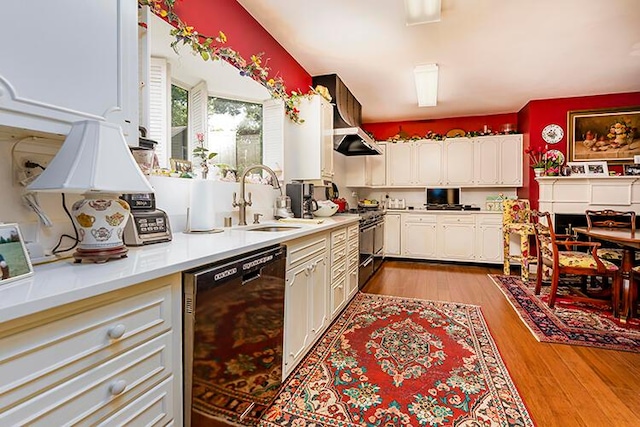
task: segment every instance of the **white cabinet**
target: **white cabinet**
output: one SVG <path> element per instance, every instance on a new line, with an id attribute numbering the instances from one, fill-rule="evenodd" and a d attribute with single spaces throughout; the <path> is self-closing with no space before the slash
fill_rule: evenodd
<path id="1" fill-rule="evenodd" d="M 295 367 L 328 325 L 329 321 L 329 306 L 330 284 L 328 274 L 328 237 L 326 233 L 321 233 L 287 242 L 287 265 L 285 299 L 284 353 L 283 360 L 283 377 L 287 376 Z"/>
<path id="2" fill-rule="evenodd" d="M 437 219 L 435 215 L 406 215 L 404 219 L 403 233 L 401 239 L 403 256 L 419 258 L 433 258 L 437 256 L 437 252 L 436 239 L 437 235 L 436 231 L 437 223 Z"/>
<path id="3" fill-rule="evenodd" d="M 414 143 L 391 143 L 387 145 L 387 174 L 388 180 L 387 184 L 390 186 L 412 186 L 417 184 L 414 171 L 415 167 L 414 162 L 415 155 L 414 150 Z"/>
<path id="4" fill-rule="evenodd" d="M 333 106 L 318 94 L 313 96 L 301 98 L 299 107 L 300 117 L 305 122 L 301 123 L 295 123 L 289 120 L 285 127 L 285 138 L 284 142 L 286 151 L 284 168 L 288 180 L 332 181 L 334 173 L 333 164 Z"/>
<path id="5" fill-rule="evenodd" d="M 388 213 L 385 216 L 384 243 L 384 252 L 385 256 L 389 255 L 394 256 L 399 256 L 401 253 L 401 214 L 394 214 Z"/>
<path id="6" fill-rule="evenodd" d="M 355 295 L 358 290 L 358 277 L 359 273 L 358 269 L 359 265 L 359 237 L 360 233 L 358 224 L 354 224 L 347 227 L 347 233 L 347 303 Z"/>
<path id="7" fill-rule="evenodd" d="M 374 155 L 364 156 L 365 160 L 365 186 L 380 187 L 386 185 L 386 143 L 378 142 L 378 145 L 382 151 L 382 155 Z"/>
<path id="8" fill-rule="evenodd" d="M 522 185 L 522 135 L 499 135 L 473 138 L 472 141 L 475 149 L 474 154 L 474 181 L 476 185 L 481 186 L 490 186 L 489 185 L 514 187 Z"/>
<path id="9" fill-rule="evenodd" d="M 444 151 L 443 155 L 444 173 L 444 184 L 455 186 L 470 186 L 474 185 L 474 146 L 469 138 L 453 138 L 444 140 Z"/>
<path id="10" fill-rule="evenodd" d="M 35 8 L 33 2 L 15 1 L 3 4 L 3 14 L 6 18 L 0 28 L 3 61 L 0 66 L 0 123 L 9 126 L 67 135 L 73 122 L 88 119 L 106 120 L 120 125 L 130 145 L 138 145 L 138 44 L 137 4 L 136 0 L 59 0 L 54 2 L 39 2 Z"/>
<path id="11" fill-rule="evenodd" d="M 344 306 L 346 302 L 347 292 L 347 228 L 345 227 L 331 233 L 331 288 L 331 318 L 334 319 Z"/>
<path id="12" fill-rule="evenodd" d="M 461 260 L 463 261 L 475 259 L 475 217 L 471 215 L 442 215 L 438 217 L 438 233 L 437 237 L 438 257 L 451 260 Z"/>
<path id="13" fill-rule="evenodd" d="M 442 183 L 442 145 L 441 141 L 424 140 L 404 143 L 387 144 L 387 186 L 414 186 L 437 185 Z"/>
<path id="14" fill-rule="evenodd" d="M 0 325 L 0 377 L 2 381 L 0 397 L 0 425 L 24 425 L 41 426 L 64 425 L 115 425 L 134 414 L 138 414 L 141 420 L 153 420 L 159 425 L 179 424 L 182 420 L 181 319 L 181 291 L 180 274 L 175 274 L 125 289 L 22 318 Z"/>
<path id="15" fill-rule="evenodd" d="M 475 253 L 477 262 L 486 262 L 503 263 L 503 251 L 502 216 L 493 214 L 484 215 L 482 214 L 476 214 L 476 246 Z"/>

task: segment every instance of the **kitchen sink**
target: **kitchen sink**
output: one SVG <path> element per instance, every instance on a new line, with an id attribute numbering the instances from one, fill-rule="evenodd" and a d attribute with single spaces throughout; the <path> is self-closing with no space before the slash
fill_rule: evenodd
<path id="1" fill-rule="evenodd" d="M 274 232 L 279 232 L 288 231 L 301 228 L 298 226 L 288 226 L 272 225 L 268 225 L 266 226 L 265 226 L 253 228 L 248 229 L 248 231 L 253 231 Z"/>

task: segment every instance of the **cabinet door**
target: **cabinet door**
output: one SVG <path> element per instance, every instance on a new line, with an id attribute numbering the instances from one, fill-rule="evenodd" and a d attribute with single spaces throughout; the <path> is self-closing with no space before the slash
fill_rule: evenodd
<path id="1" fill-rule="evenodd" d="M 333 319 L 337 316 L 344 305 L 347 295 L 347 274 L 341 276 L 339 280 L 332 285 L 331 292 L 331 319 Z"/>
<path id="2" fill-rule="evenodd" d="M 426 223 L 405 223 L 404 230 L 402 237 L 402 256 L 432 258 L 436 257 L 436 224 Z"/>
<path id="3" fill-rule="evenodd" d="M 437 185 L 442 184 L 442 158 L 443 146 L 441 141 L 429 141 L 427 142 L 417 142 L 414 147 L 415 153 L 415 161 L 416 169 L 414 180 L 417 185 Z"/>
<path id="4" fill-rule="evenodd" d="M 473 145 L 469 138 L 456 138 L 444 140 L 444 158 L 445 184 L 450 185 L 465 185 L 463 186 L 473 185 L 474 173 L 474 160 Z"/>
<path id="5" fill-rule="evenodd" d="M 492 185 L 501 184 L 500 177 L 500 168 L 501 164 L 500 157 L 502 144 L 500 139 L 495 137 L 483 137 L 473 139 L 472 142 L 475 150 L 474 154 L 475 168 L 475 181 L 476 185 Z"/>
<path id="6" fill-rule="evenodd" d="M 323 98 L 317 95 L 318 102 L 320 102 L 321 116 L 321 155 L 322 159 L 321 168 L 321 178 L 332 181 L 334 175 L 333 154 L 334 154 L 333 143 L 333 106 Z"/>
<path id="7" fill-rule="evenodd" d="M 386 143 L 377 143 L 382 151 L 382 155 L 365 156 L 365 184 L 372 186 L 386 186 Z"/>
<path id="8" fill-rule="evenodd" d="M 293 368 L 298 361 L 305 353 L 306 347 L 311 339 L 309 335 L 310 314 L 308 303 L 311 297 L 310 287 L 308 285 L 311 272 L 309 267 L 309 263 L 305 263 L 287 271 L 286 279 L 285 304 L 284 351 L 285 376 Z"/>
<path id="9" fill-rule="evenodd" d="M 387 145 L 387 169 L 388 185 L 393 186 L 408 186 L 414 184 L 413 177 L 413 161 L 412 157 L 413 151 L 412 143 L 392 143 Z"/>
<path id="10" fill-rule="evenodd" d="M 466 216 L 448 216 L 445 218 L 439 218 L 438 231 L 438 252 L 439 258 L 450 260 L 462 260 L 467 261 L 474 260 L 475 256 L 475 220 L 473 216 L 468 215 Z"/>
<path id="11" fill-rule="evenodd" d="M 476 261 L 503 263 L 503 246 L 502 223 L 502 215 L 483 215 L 481 214 L 477 216 L 476 243 Z"/>
<path id="12" fill-rule="evenodd" d="M 358 270 L 357 266 L 348 272 L 347 279 L 347 299 L 349 302 L 358 290 Z"/>
<path id="13" fill-rule="evenodd" d="M 501 137 L 500 154 L 501 184 L 505 185 L 518 186 L 522 186 L 523 160 L 522 139 L 522 135 L 510 135 Z"/>
<path id="14" fill-rule="evenodd" d="M 385 217 L 384 242 L 384 251 L 385 255 L 394 255 L 399 256 L 401 253 L 401 214 L 387 214 Z"/>
<path id="15" fill-rule="evenodd" d="M 138 145 L 138 48 L 137 3 L 133 0 L 59 0 L 41 2 L 15 1 L 3 3 L 4 22 L 0 26 L 0 38 L 4 40 L 0 70 L 0 124 L 54 133 L 67 134 L 73 122 L 88 119 L 106 120 L 120 125 L 130 145 Z M 44 43 L 47 47 L 33 50 Z"/>
<path id="16" fill-rule="evenodd" d="M 329 268 L 326 254 L 316 258 L 310 263 L 311 269 L 311 273 L 309 279 L 310 299 L 307 304 L 310 309 L 311 315 L 309 329 L 311 341 L 315 340 L 325 329 L 328 324 L 329 297 L 330 293 L 329 291 L 330 283 L 328 275 Z"/>

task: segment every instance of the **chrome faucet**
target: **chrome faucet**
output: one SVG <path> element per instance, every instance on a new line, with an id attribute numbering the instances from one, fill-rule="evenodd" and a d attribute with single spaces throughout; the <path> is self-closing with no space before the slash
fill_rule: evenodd
<path id="1" fill-rule="evenodd" d="M 238 225 L 247 225 L 246 220 L 246 206 L 251 206 L 252 204 L 250 191 L 248 194 L 248 201 L 245 197 L 245 180 L 247 175 L 254 169 L 261 169 L 266 171 L 271 175 L 273 187 L 279 190 L 282 197 L 282 188 L 274 171 L 267 166 L 260 164 L 256 164 L 245 169 L 240 179 L 240 200 L 236 202 L 236 194 L 234 191 L 232 206 L 235 207 L 239 207 L 239 221 Z"/>

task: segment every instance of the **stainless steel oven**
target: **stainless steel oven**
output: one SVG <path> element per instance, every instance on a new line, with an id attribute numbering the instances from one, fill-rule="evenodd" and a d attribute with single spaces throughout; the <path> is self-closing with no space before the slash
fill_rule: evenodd
<path id="1" fill-rule="evenodd" d="M 383 258 L 384 219 L 384 212 L 377 209 L 360 213 L 360 238 L 359 242 L 360 246 L 359 273 L 359 288 L 361 289 L 369 279 L 381 265 Z"/>
<path id="2" fill-rule="evenodd" d="M 183 273 L 183 304 L 184 412 L 184 426 L 210 425 L 210 419 L 223 419 L 246 425 L 256 424 L 279 390 L 282 380 L 282 365 L 286 255 L 286 247 L 278 245 L 241 255 Z"/>

